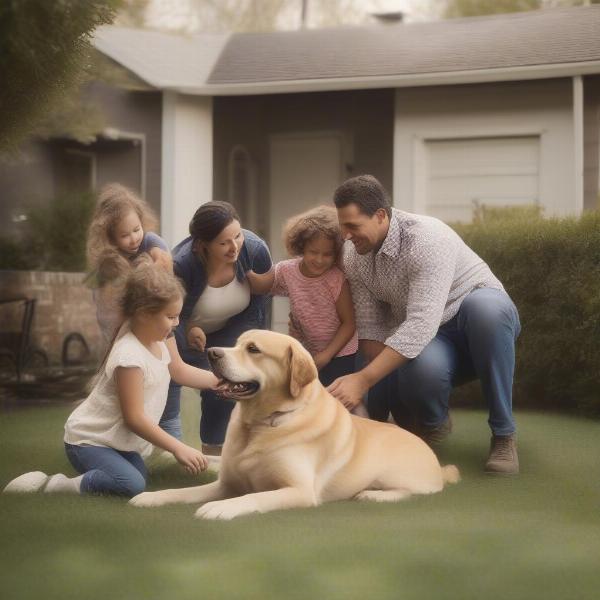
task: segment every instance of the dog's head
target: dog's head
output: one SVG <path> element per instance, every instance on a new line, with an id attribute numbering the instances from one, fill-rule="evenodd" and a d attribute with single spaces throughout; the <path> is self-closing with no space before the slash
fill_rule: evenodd
<path id="1" fill-rule="evenodd" d="M 289 336 L 264 330 L 251 330 L 241 335 L 234 348 L 210 348 L 207 353 L 213 372 L 222 382 L 221 395 L 236 400 L 245 400 L 258 396 L 275 394 L 290 398 L 297 398 L 304 387 L 317 378 L 317 369 L 311 356 L 298 341 Z"/>

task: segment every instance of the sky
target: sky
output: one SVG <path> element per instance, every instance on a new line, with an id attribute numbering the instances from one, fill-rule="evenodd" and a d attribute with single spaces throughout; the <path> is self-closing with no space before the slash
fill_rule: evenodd
<path id="1" fill-rule="evenodd" d="M 195 0 L 152 0 L 148 13 L 148 24 L 153 27 L 182 30 L 193 32 L 197 27 L 197 22 L 189 9 L 189 3 Z M 432 9 L 440 0 L 356 0 L 357 6 L 367 15 L 374 12 L 384 12 L 401 11 L 405 13 L 405 22 L 417 21 L 432 18 Z M 282 24 L 285 29 L 293 28 L 295 23 L 299 21 L 301 0 L 298 0 L 298 9 L 297 14 L 286 15 L 286 23 Z M 310 27 L 311 7 L 311 0 L 308 0 L 308 19 Z"/>

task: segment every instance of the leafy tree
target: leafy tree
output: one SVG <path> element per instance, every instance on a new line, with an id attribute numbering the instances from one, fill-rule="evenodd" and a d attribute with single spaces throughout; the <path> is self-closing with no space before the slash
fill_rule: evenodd
<path id="1" fill-rule="evenodd" d="M 0 4 L 0 106 L 0 152 L 14 152 L 22 141 L 32 132 L 42 119 L 51 113 L 82 80 L 91 50 L 90 37 L 96 27 L 112 20 L 118 0 L 3 0 Z"/>
<path id="2" fill-rule="evenodd" d="M 544 8 L 564 6 L 575 6 L 589 4 L 600 3 L 600 0 L 446 0 L 444 3 L 443 16 L 447 18 L 458 17 L 466 17 L 495 14 L 530 11 Z"/>
<path id="3" fill-rule="evenodd" d="M 541 8 L 543 0 L 448 0 L 444 12 L 444 17 L 448 18 L 459 17 L 467 17 L 483 15 L 506 13 L 527 11 L 534 10 Z"/>

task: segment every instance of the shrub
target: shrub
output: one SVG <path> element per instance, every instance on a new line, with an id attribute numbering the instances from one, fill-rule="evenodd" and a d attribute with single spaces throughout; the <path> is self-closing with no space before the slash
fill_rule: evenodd
<path id="1" fill-rule="evenodd" d="M 29 270 L 33 268 L 33 263 L 30 256 L 25 252 L 22 244 L 14 240 L 6 238 L 0 238 L 0 270 Z"/>
<path id="2" fill-rule="evenodd" d="M 471 225 L 456 225 L 456 229 L 468 245 L 484 259 L 501 281 L 519 309 L 522 326 L 522 332 L 517 345 L 517 363 L 515 381 L 515 404 L 534 404 L 542 407 L 577 408 L 589 413 L 600 414 L 600 212 L 591 212 L 579 218 L 544 219 L 538 214 L 509 209 L 504 215 L 496 209 Z"/>
<path id="3" fill-rule="evenodd" d="M 94 208 L 94 196 L 90 193 L 61 195 L 46 206 L 27 209 L 27 228 L 22 240 L 0 239 L 0 269 L 26 270 L 68 271 L 73 272 L 84 271 L 86 267 L 85 247 L 87 230 Z"/>

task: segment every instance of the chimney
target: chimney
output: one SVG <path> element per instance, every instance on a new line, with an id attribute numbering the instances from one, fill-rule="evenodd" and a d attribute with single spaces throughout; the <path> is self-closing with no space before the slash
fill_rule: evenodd
<path id="1" fill-rule="evenodd" d="M 399 24 L 403 23 L 404 17 L 404 12 L 400 11 L 391 11 L 385 12 L 371 13 L 371 16 L 376 19 L 377 22 L 384 25 L 388 25 Z"/>

